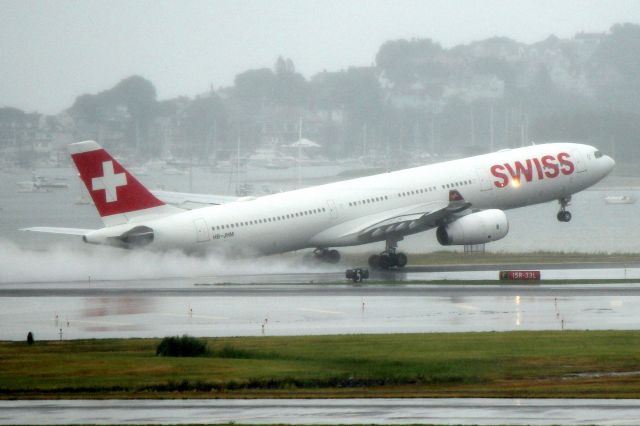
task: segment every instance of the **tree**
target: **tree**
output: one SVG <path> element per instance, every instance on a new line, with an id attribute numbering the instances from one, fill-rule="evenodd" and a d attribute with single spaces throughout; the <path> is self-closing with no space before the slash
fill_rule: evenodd
<path id="1" fill-rule="evenodd" d="M 279 57 L 275 63 L 274 99 L 275 103 L 287 106 L 308 106 L 310 99 L 310 89 L 309 84 L 301 74 L 295 72 L 295 67 L 291 59 Z"/>
<path id="2" fill-rule="evenodd" d="M 349 144 L 348 149 L 353 151 L 363 138 L 370 138 L 374 133 L 374 129 L 381 125 L 381 120 L 383 116 L 384 103 L 382 90 L 378 81 L 375 69 L 370 67 L 354 68 L 344 71 L 319 73 L 311 79 L 311 87 L 316 108 L 320 108 L 328 110 L 342 110 L 345 114 L 345 136 Z M 375 142 L 371 140 L 367 142 L 373 146 Z"/>
<path id="3" fill-rule="evenodd" d="M 275 88 L 275 75 L 270 69 L 265 68 L 254 70 L 249 70 L 237 75 L 234 81 L 234 87 L 233 92 L 236 98 L 246 107 L 252 110 L 258 110 L 264 103 L 273 101 Z"/>
<path id="4" fill-rule="evenodd" d="M 598 46 L 590 61 L 589 68 L 591 80 L 596 89 L 596 93 L 599 103 L 613 109 L 628 111 L 638 111 L 640 107 L 640 26 L 633 24 L 616 24 L 611 29 L 611 34 L 604 38 Z"/>
<path id="5" fill-rule="evenodd" d="M 133 119 L 145 125 L 148 124 L 155 113 L 156 103 L 156 92 L 155 88 L 151 82 L 139 76 L 132 76 L 121 81 L 113 88 L 109 91 L 108 96 L 112 97 L 113 103 L 126 105 Z"/>
<path id="6" fill-rule="evenodd" d="M 184 117 L 183 124 L 188 142 L 191 147 L 190 154 L 198 157 L 207 159 L 215 147 L 214 144 L 221 139 L 224 140 L 222 136 L 226 129 L 226 112 L 223 104 L 219 97 L 214 94 L 209 96 L 198 98 L 191 102 L 184 112 Z"/>
<path id="7" fill-rule="evenodd" d="M 76 98 L 75 102 L 69 110 L 70 115 L 75 118 L 78 126 L 87 123 L 95 127 L 123 129 L 126 136 L 126 141 L 133 144 L 136 149 L 147 152 L 155 150 L 150 146 L 148 138 L 150 126 L 157 113 L 156 89 L 151 82 L 139 76 L 131 76 L 121 81 L 112 88 L 97 94 L 84 94 Z M 124 109 L 124 113 L 120 110 Z"/>
<path id="8" fill-rule="evenodd" d="M 11 123 L 22 122 L 26 120 L 27 114 L 23 111 L 19 109 L 11 107 L 4 107 L 0 109 L 0 122 L 5 123 Z"/>
<path id="9" fill-rule="evenodd" d="M 447 70 L 445 66 L 437 60 L 442 51 L 441 46 L 429 39 L 414 39 L 409 41 L 402 39 L 384 43 L 380 48 L 376 56 L 376 65 L 379 70 L 384 73 L 385 77 L 394 83 L 401 86 L 407 86 L 421 78 L 439 78 L 447 75 Z"/>

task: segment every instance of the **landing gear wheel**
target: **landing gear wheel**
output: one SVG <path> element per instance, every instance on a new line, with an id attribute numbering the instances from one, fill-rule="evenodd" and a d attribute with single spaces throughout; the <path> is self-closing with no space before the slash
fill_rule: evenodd
<path id="1" fill-rule="evenodd" d="M 557 215 L 558 222 L 559 221 L 564 222 L 568 222 L 571 220 L 572 216 L 570 212 L 566 210 L 567 206 L 570 204 L 571 198 L 570 196 L 567 197 L 559 199 L 560 206 L 560 210 Z"/>
<path id="2" fill-rule="evenodd" d="M 306 261 L 312 260 L 316 262 L 328 263 L 335 264 L 339 262 L 341 258 L 340 252 L 334 249 L 329 250 L 322 248 L 318 248 L 312 253 L 307 254 L 302 258 Z"/>
<path id="3" fill-rule="evenodd" d="M 395 267 L 402 268 L 406 265 L 408 260 L 406 254 L 401 252 L 396 252 L 397 244 L 397 240 L 393 239 L 386 240 L 385 250 L 378 255 L 373 255 L 368 258 L 369 267 L 383 269 L 389 269 Z"/>
<path id="4" fill-rule="evenodd" d="M 570 212 L 568 211 L 560 211 L 559 213 L 558 211 L 557 217 L 558 221 L 564 222 L 568 222 L 571 220 L 572 216 Z"/>
<path id="5" fill-rule="evenodd" d="M 333 249 L 328 251 L 327 251 L 325 255 L 325 258 L 328 263 L 335 264 L 339 262 L 341 257 L 339 252 L 337 250 Z"/>
<path id="6" fill-rule="evenodd" d="M 391 257 L 387 254 L 381 254 L 379 257 L 379 267 L 382 269 L 389 269 L 393 264 Z"/>

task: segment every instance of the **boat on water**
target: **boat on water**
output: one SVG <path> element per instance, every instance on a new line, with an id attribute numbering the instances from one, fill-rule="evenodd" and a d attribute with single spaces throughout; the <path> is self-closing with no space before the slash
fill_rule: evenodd
<path id="1" fill-rule="evenodd" d="M 626 195 L 621 195 L 617 196 L 606 196 L 604 201 L 608 204 L 633 204 L 636 202 L 636 198 L 632 196 Z"/>
<path id="2" fill-rule="evenodd" d="M 165 175 L 170 176 L 179 176 L 186 175 L 189 173 L 185 170 L 183 170 L 173 167 L 166 167 L 162 169 L 162 173 Z"/>
<path id="3" fill-rule="evenodd" d="M 54 189 L 68 189 L 69 186 L 68 183 L 64 182 L 65 178 L 54 178 L 54 179 L 47 177 L 41 176 L 34 173 L 32 177 L 32 181 L 37 188 Z"/>
<path id="4" fill-rule="evenodd" d="M 49 192 L 53 190 L 68 189 L 69 185 L 65 182 L 66 178 L 61 177 L 51 178 L 41 176 L 34 173 L 31 181 L 26 181 L 18 182 L 17 185 L 16 191 L 20 193 Z"/>
<path id="5" fill-rule="evenodd" d="M 74 205 L 95 205 L 93 201 L 88 197 L 84 196 L 80 196 L 74 201 Z"/>
<path id="6" fill-rule="evenodd" d="M 16 187 L 16 192 L 21 193 L 47 193 L 53 191 L 49 188 L 41 187 L 36 182 L 32 181 L 20 181 L 22 182 L 17 182 Z"/>
<path id="7" fill-rule="evenodd" d="M 292 167 L 296 164 L 296 160 L 294 157 L 286 155 L 281 152 L 274 147 L 269 148 L 259 148 L 247 158 L 248 164 L 255 167 L 260 167 L 270 169 L 286 169 Z"/>

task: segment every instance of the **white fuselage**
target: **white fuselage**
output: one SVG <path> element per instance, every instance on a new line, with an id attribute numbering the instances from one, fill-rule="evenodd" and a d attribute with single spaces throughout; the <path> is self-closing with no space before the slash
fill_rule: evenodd
<path id="1" fill-rule="evenodd" d="M 215 250 L 252 252 L 265 254 L 290 251 L 305 248 L 325 248 L 363 244 L 351 231 L 368 223 L 374 223 L 413 206 L 433 205 L 449 201 L 450 190 L 457 190 L 474 209 L 508 209 L 565 198 L 596 183 L 609 173 L 614 161 L 600 154 L 591 146 L 568 143 L 555 143 L 531 146 L 323 185 L 182 212 L 164 218 L 101 229 L 87 236 L 88 241 L 99 243 L 110 235 L 118 235 L 135 225 L 144 225 L 153 229 L 154 240 L 150 247 L 162 249 L 176 248 L 191 251 Z"/>

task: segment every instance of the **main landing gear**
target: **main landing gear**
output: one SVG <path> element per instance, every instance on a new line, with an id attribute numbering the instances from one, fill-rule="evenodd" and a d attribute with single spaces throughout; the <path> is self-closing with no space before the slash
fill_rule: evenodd
<path id="1" fill-rule="evenodd" d="M 571 196 L 570 196 L 559 199 L 560 206 L 560 210 L 557 215 L 557 217 L 558 221 L 563 222 L 568 222 L 571 220 L 572 216 L 570 212 L 566 210 L 566 208 L 569 204 L 571 199 Z"/>
<path id="2" fill-rule="evenodd" d="M 312 256 L 314 260 L 320 261 L 326 263 L 334 264 L 339 263 L 341 256 L 338 250 L 332 249 L 323 249 L 319 248 L 314 251 Z"/>
<path id="3" fill-rule="evenodd" d="M 368 262 L 369 266 L 373 268 L 384 269 L 389 269 L 393 267 L 401 268 L 406 266 L 408 259 L 406 254 L 401 252 L 397 252 L 397 241 L 393 240 L 387 240 L 384 251 L 378 255 L 373 255 L 369 257 Z"/>

